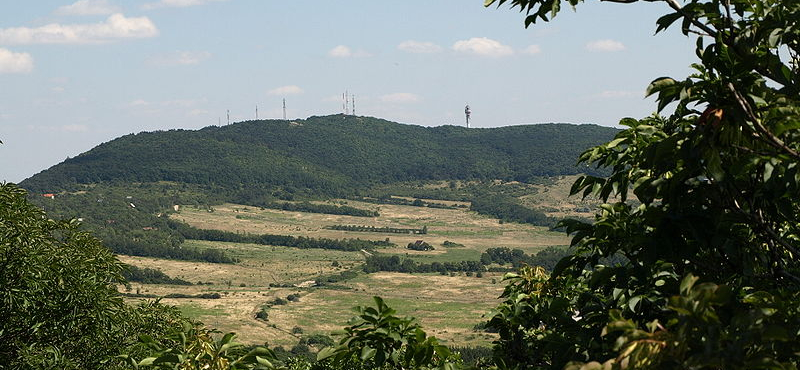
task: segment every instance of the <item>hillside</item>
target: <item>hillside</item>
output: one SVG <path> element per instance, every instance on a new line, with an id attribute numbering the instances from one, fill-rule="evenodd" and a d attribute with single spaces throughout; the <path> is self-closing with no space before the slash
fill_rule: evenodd
<path id="1" fill-rule="evenodd" d="M 76 185 L 103 182 L 117 183 L 170 181 L 241 191 L 245 189 L 282 188 L 292 192 L 299 189 L 318 194 L 339 195 L 374 184 L 416 180 L 477 180 L 496 179 L 527 182 L 538 176 L 568 175 L 589 170 L 575 166 L 577 155 L 588 147 L 609 140 L 618 130 L 593 125 L 549 124 L 527 125 L 485 129 L 469 129 L 454 126 L 426 127 L 396 123 L 376 118 L 333 115 L 288 122 L 280 120 L 247 121 L 221 127 L 212 126 L 197 130 L 170 130 L 126 135 L 98 146 L 23 181 L 20 185 L 34 193 L 55 192 L 74 189 Z"/>

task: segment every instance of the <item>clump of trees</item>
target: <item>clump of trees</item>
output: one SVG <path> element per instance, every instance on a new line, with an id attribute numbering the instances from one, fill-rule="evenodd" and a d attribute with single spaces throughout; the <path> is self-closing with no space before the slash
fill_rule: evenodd
<path id="1" fill-rule="evenodd" d="M 324 227 L 327 229 L 345 231 L 368 232 L 386 233 L 407 234 L 427 234 L 427 226 L 418 229 L 416 228 L 407 228 L 385 227 L 366 226 L 356 225 L 332 225 Z"/>
<path id="2" fill-rule="evenodd" d="M 289 202 L 256 202 L 251 205 L 255 206 L 265 208 L 297 212 L 303 212 L 318 213 L 338 215 L 345 215 L 361 217 L 376 217 L 380 216 L 378 211 L 364 209 L 343 205 L 321 204 L 306 202 L 299 202 L 295 203 Z"/>
<path id="3" fill-rule="evenodd" d="M 179 221 L 173 220 L 168 220 L 169 227 L 177 232 L 186 239 L 243 243 L 249 243 L 265 245 L 284 246 L 305 249 L 311 248 L 322 249 L 328 249 L 350 251 L 358 251 L 364 249 L 370 250 L 378 247 L 393 246 L 394 244 L 388 241 L 377 241 L 357 239 L 339 239 L 300 237 L 270 234 L 244 234 L 218 230 L 206 229 L 199 229 Z"/>
<path id="4" fill-rule="evenodd" d="M 713 369 L 796 369 L 800 344 L 795 338 L 800 329 L 800 138 L 800 4 L 775 0 L 692 0 L 682 4 L 674 0 L 664 0 L 668 13 L 657 20 L 657 33 L 678 23 L 683 34 L 697 36 L 695 72 L 686 79 L 657 78 L 646 91 L 657 98 L 659 112 L 672 103 L 676 110 L 667 116 L 654 115 L 643 119 L 624 118 L 619 124 L 628 127 L 611 141 L 586 151 L 579 160 L 611 170 L 608 176 L 583 176 L 573 184 L 572 194 L 596 195 L 604 202 L 593 223 L 566 221 L 561 224 L 573 236 L 573 254 L 559 262 L 551 274 L 529 266 L 508 278 L 504 299 L 489 324 L 499 332 L 495 355 L 498 363 L 507 368 L 574 369 Z M 561 0 L 490 0 L 486 3 L 511 4 L 527 13 L 526 25 L 552 18 L 560 11 Z M 601 260 L 616 255 L 624 257 L 623 264 L 605 265 Z M 626 201 L 633 196 L 639 203 L 636 207 Z M 572 7 L 582 1 L 567 0 Z"/>
<path id="5" fill-rule="evenodd" d="M 182 285 L 192 285 L 192 283 L 178 278 L 173 278 L 158 269 L 146 268 L 141 268 L 131 265 L 125 265 L 122 271 L 122 277 L 128 282 L 137 282 L 145 284 L 159 284 Z"/>
<path id="6" fill-rule="evenodd" d="M 499 219 L 503 222 L 511 222 L 526 223 L 538 226 L 554 227 L 558 222 L 556 218 L 550 217 L 541 211 L 529 208 L 522 205 L 513 197 L 501 194 L 486 194 L 482 196 L 475 196 L 472 200 L 470 210 L 483 214 L 490 215 Z"/>
<path id="7" fill-rule="evenodd" d="M 48 218 L 44 212 L 27 201 L 25 191 L 12 184 L 4 183 L 0 186 L 0 290 L 0 364 L 7 369 L 49 368 L 68 369 L 118 369 L 123 367 L 122 361 L 114 357 L 122 353 L 143 354 L 144 349 L 135 346 L 140 335 L 164 338 L 179 325 L 180 313 L 175 309 L 155 303 L 132 306 L 125 304 L 117 290 L 117 285 L 126 283 L 121 275 L 124 267 L 100 241 L 81 229 L 76 221 L 59 221 Z"/>

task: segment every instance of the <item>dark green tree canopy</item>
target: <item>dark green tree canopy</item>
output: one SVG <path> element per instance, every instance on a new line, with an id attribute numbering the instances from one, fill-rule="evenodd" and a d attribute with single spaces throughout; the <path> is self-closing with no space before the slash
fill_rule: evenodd
<path id="1" fill-rule="evenodd" d="M 800 348 L 794 339 L 800 332 L 800 255 L 800 114 L 798 73 L 800 1 L 691 0 L 684 3 L 664 0 L 666 15 L 656 21 L 658 33 L 676 24 L 686 36 L 697 38 L 695 73 L 684 79 L 656 78 L 646 92 L 657 95 L 658 110 L 675 107 L 667 116 L 654 115 L 640 120 L 625 118 L 620 123 L 628 128 L 610 142 L 586 151 L 580 160 L 611 169 L 610 177 L 583 176 L 573 185 L 573 194 L 596 195 L 605 201 L 593 224 L 570 221 L 562 223 L 573 235 L 574 255 L 561 261 L 550 277 L 540 271 L 528 271 L 510 278 L 504 302 L 491 321 L 501 332 L 497 353 L 508 355 L 505 364 L 534 368 L 607 369 L 638 368 L 675 369 L 796 368 Z M 485 5 L 508 3 L 526 13 L 525 26 L 555 17 L 561 9 L 562 0 L 488 0 Z M 604 266 L 601 259 L 615 255 L 625 256 L 625 264 Z M 568 0 L 568 5 L 579 7 L 581 0 Z M 638 206 L 626 201 L 635 196 Z"/>

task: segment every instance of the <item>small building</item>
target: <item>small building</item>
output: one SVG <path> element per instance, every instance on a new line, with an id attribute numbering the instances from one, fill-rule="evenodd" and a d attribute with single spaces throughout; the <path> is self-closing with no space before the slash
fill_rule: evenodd
<path id="1" fill-rule="evenodd" d="M 420 251 L 429 251 L 434 250 L 434 247 L 428 243 L 427 243 L 422 240 L 418 240 L 413 243 L 409 243 L 407 246 L 407 250 L 408 249 Z"/>
<path id="2" fill-rule="evenodd" d="M 45 193 L 47 194 L 42 194 L 42 196 L 48 198 L 53 199 L 55 198 L 55 194 L 51 193 Z"/>

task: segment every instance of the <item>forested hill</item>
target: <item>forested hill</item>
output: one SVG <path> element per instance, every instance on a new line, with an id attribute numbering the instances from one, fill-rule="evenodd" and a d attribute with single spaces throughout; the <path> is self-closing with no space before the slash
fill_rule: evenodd
<path id="1" fill-rule="evenodd" d="M 525 181 L 537 176 L 571 174 L 588 171 L 575 166 L 577 157 L 586 148 L 609 140 L 618 130 L 594 125 L 543 124 L 481 129 L 450 126 L 430 127 L 401 124 L 375 118 L 346 116 L 340 114 L 293 121 L 271 120 L 248 121 L 221 127 L 212 126 L 197 130 L 174 130 L 130 134 L 100 145 L 89 151 L 69 159 L 22 182 L 23 187 L 35 192 L 49 192 L 67 190 L 75 185 L 103 182 L 141 182 L 170 181 L 227 188 L 249 186 L 308 188 L 318 192 L 333 194 L 370 184 L 412 180 L 463 179 L 497 179 Z"/>

